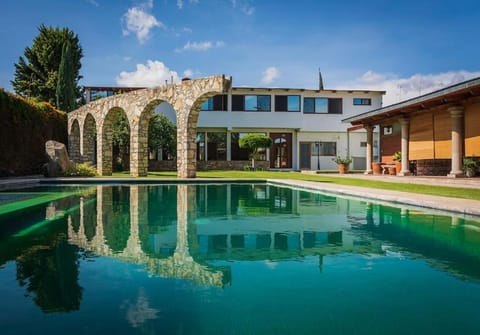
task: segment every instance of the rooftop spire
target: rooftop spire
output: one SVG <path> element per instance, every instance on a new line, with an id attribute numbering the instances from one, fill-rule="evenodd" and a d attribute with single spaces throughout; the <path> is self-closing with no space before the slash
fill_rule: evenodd
<path id="1" fill-rule="evenodd" d="M 323 80 L 320 68 L 319 69 L 319 90 L 324 90 L 324 87 Z"/>

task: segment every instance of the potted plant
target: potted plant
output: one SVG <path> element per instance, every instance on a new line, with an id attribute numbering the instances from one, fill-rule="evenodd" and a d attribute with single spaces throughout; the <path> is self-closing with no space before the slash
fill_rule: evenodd
<path id="1" fill-rule="evenodd" d="M 463 171 L 466 177 L 471 177 L 475 176 L 478 166 L 478 165 L 477 161 L 472 158 L 466 157 L 464 157 L 463 160 Z"/>
<path id="2" fill-rule="evenodd" d="M 393 162 L 394 160 L 396 172 L 397 174 L 401 172 L 401 167 L 402 169 L 401 163 L 402 159 L 402 155 L 401 151 L 396 151 L 392 157 Z"/>
<path id="3" fill-rule="evenodd" d="M 348 173 L 348 169 L 349 165 L 352 161 L 352 159 L 351 157 L 347 157 L 343 158 L 339 156 L 336 157 L 332 159 L 338 166 L 338 170 L 340 174 Z"/>
<path id="4" fill-rule="evenodd" d="M 250 154 L 249 158 L 252 160 L 252 164 L 251 168 L 255 171 L 255 159 L 259 160 L 260 156 L 259 149 L 264 148 L 269 148 L 272 144 L 272 139 L 266 135 L 251 133 L 239 139 L 239 145 L 241 148 L 245 148 L 249 150 Z"/>

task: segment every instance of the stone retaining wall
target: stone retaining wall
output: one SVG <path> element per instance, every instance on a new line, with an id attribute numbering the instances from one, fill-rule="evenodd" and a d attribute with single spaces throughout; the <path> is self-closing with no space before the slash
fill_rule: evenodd
<path id="1" fill-rule="evenodd" d="M 202 171 L 209 170 L 245 170 L 245 167 L 251 165 L 251 160 L 233 161 L 211 161 L 197 161 L 197 169 Z M 151 171 L 176 171 L 176 161 L 174 160 L 169 161 L 167 160 L 162 161 L 150 160 L 148 169 Z M 264 170 L 268 170 L 270 161 L 255 161 L 255 167 Z"/>
<path id="2" fill-rule="evenodd" d="M 430 159 L 426 160 L 416 160 L 416 175 L 421 176 L 421 175 L 430 176 L 444 176 L 448 175 L 451 169 L 451 159 Z"/>

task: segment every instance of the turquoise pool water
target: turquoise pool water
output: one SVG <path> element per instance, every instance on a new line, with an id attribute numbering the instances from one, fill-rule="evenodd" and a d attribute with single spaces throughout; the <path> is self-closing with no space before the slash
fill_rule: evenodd
<path id="1" fill-rule="evenodd" d="M 13 334 L 480 334 L 480 221 L 430 213 L 410 208 L 399 208 L 262 184 L 223 184 L 219 185 L 139 185 L 123 186 L 53 187 L 24 190 L 30 200 L 36 192 L 48 195 L 61 191 L 63 196 L 50 201 L 23 205 L 0 216 L 0 334 Z"/>

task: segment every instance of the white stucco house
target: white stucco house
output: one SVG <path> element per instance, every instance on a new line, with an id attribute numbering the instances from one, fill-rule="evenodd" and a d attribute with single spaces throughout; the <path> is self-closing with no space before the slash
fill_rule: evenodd
<path id="1" fill-rule="evenodd" d="M 216 166 L 221 166 L 221 161 L 248 161 L 248 153 L 239 147 L 238 139 L 248 133 L 260 133 L 270 136 L 273 140 L 273 146 L 263 153 L 263 159 L 267 161 L 270 169 L 294 170 L 330 170 L 338 168 L 332 159 L 337 156 L 352 158 L 351 169 L 366 170 L 366 133 L 363 129 L 350 132 L 347 124 L 343 120 L 382 107 L 382 98 L 386 91 L 356 90 L 337 90 L 329 89 L 317 90 L 297 88 L 232 87 L 228 94 L 218 95 L 208 99 L 203 105 L 199 116 L 197 132 L 197 162 L 216 162 Z M 119 88 L 85 87 L 87 102 L 96 98 L 115 94 L 115 90 L 123 92 L 131 88 Z M 175 122 L 175 113 L 172 107 L 166 103 L 162 103 L 155 109 Z M 374 155 L 377 154 L 378 135 L 374 133 Z"/>

